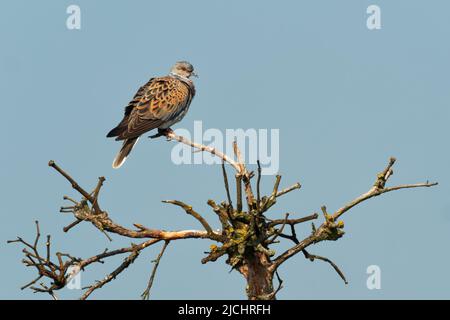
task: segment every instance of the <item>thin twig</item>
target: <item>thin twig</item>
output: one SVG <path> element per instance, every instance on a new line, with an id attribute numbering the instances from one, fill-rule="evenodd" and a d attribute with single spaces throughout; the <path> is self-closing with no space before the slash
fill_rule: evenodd
<path id="1" fill-rule="evenodd" d="M 21 287 L 20 289 L 23 290 L 34 284 L 38 281 L 43 277 L 43 275 L 39 275 L 38 277 L 27 284 Z"/>
<path id="2" fill-rule="evenodd" d="M 137 251 L 141 251 L 144 249 L 161 241 L 160 239 L 151 239 L 137 245 L 133 245 L 129 247 L 122 248 L 110 251 L 106 250 L 102 253 L 96 255 L 86 259 L 81 260 L 76 264 L 82 269 L 93 263 L 100 262 L 102 262 L 102 259 L 121 254 Z"/>
<path id="3" fill-rule="evenodd" d="M 81 187 L 78 184 L 73 178 L 62 169 L 52 160 L 50 160 L 48 164 L 49 166 L 53 168 L 68 180 L 71 184 L 73 189 L 77 190 L 85 198 L 93 205 L 95 212 L 100 212 L 101 210 L 97 203 L 96 202 L 94 206 L 94 198 L 86 191 Z"/>
<path id="4" fill-rule="evenodd" d="M 300 242 L 297 237 L 296 233 L 295 226 L 294 224 L 290 224 L 291 231 L 291 235 L 287 235 L 282 233 L 279 234 L 280 237 L 288 239 L 295 243 L 297 246 Z"/>
<path id="5" fill-rule="evenodd" d="M 64 230 L 62 231 L 67 232 L 74 227 L 83 221 L 83 220 L 78 219 L 76 220 L 62 229 Z"/>
<path id="6" fill-rule="evenodd" d="M 177 141 L 184 144 L 200 150 L 208 152 L 220 158 L 224 161 L 227 162 L 234 167 L 237 172 L 240 172 L 240 167 L 235 161 L 225 154 L 212 147 L 193 142 L 181 136 L 176 135 L 174 132 L 168 132 L 167 131 L 166 136 L 168 139 Z"/>
<path id="7" fill-rule="evenodd" d="M 47 262 L 50 261 L 51 251 L 51 247 L 50 249 L 51 243 L 50 244 L 51 238 L 51 236 L 49 235 L 47 235 L 47 240 L 46 245 L 47 253 L 46 260 Z"/>
<path id="8" fill-rule="evenodd" d="M 254 196 L 250 180 L 252 178 L 253 174 L 248 172 L 241 153 L 236 141 L 234 141 L 233 144 L 233 150 L 239 166 L 240 170 L 238 174 L 242 177 L 242 181 L 244 184 L 244 188 L 249 212 L 253 211 L 255 201 L 254 200 Z"/>
<path id="9" fill-rule="evenodd" d="M 288 222 L 289 213 L 286 213 L 285 218 L 281 226 L 277 231 L 276 229 L 275 235 L 273 237 L 268 243 L 274 243 L 277 238 L 283 231 L 285 226 Z"/>
<path id="10" fill-rule="evenodd" d="M 135 261 L 139 254 L 139 250 L 136 250 L 131 253 L 118 268 L 117 268 L 103 279 L 99 281 L 98 281 L 93 285 L 89 287 L 86 291 L 80 298 L 80 300 L 84 300 L 88 298 L 94 291 L 102 287 L 109 282 L 114 279 L 122 272 L 127 268 Z"/>
<path id="11" fill-rule="evenodd" d="M 257 201 L 258 211 L 260 207 L 261 198 L 260 193 L 260 185 L 262 172 L 261 165 L 259 160 L 257 160 L 257 168 L 258 166 L 257 173 L 258 171 L 257 180 Z"/>
<path id="12" fill-rule="evenodd" d="M 39 223 L 36 219 L 35 223 L 36 227 L 36 236 L 35 241 L 33 247 L 33 249 L 36 249 L 37 247 L 38 242 L 41 234 L 40 233 Z"/>
<path id="13" fill-rule="evenodd" d="M 275 298 L 277 294 L 283 287 L 283 281 L 279 275 L 278 271 L 276 271 L 275 274 L 277 278 L 278 282 L 278 286 L 276 290 L 274 291 L 273 296 Z"/>
<path id="14" fill-rule="evenodd" d="M 222 163 L 222 171 L 223 175 L 224 183 L 225 186 L 228 203 L 231 209 L 232 209 L 232 201 L 230 192 L 229 187 L 228 179 L 225 166 L 225 162 L 223 160 Z"/>
<path id="15" fill-rule="evenodd" d="M 186 213 L 192 216 L 200 222 L 207 232 L 209 234 L 213 236 L 214 236 L 214 233 L 211 227 L 208 223 L 199 213 L 194 210 L 193 210 L 192 206 L 188 205 L 183 202 L 176 200 L 164 200 L 163 203 L 166 203 L 173 204 L 180 207 L 184 209 Z"/>
<path id="16" fill-rule="evenodd" d="M 236 185 L 237 203 L 237 211 L 240 212 L 242 211 L 242 176 L 237 174 L 236 175 Z"/>
<path id="17" fill-rule="evenodd" d="M 348 284 L 348 281 L 346 279 L 344 274 L 343 273 L 335 263 L 329 259 L 325 257 L 310 254 L 304 249 L 302 251 L 305 257 L 306 258 L 313 262 L 315 259 L 324 261 L 330 264 L 338 274 L 344 282 L 346 284 Z"/>
<path id="18" fill-rule="evenodd" d="M 161 259 L 166 249 L 170 242 L 171 241 L 165 241 L 165 242 L 158 256 L 154 262 L 154 266 L 152 272 L 147 286 L 145 290 L 141 295 L 142 299 L 147 300 L 148 300 L 150 295 L 150 291 L 152 287 L 156 273 L 158 267 Z"/>
<path id="19" fill-rule="evenodd" d="M 296 219 L 288 219 L 287 221 L 285 219 L 279 219 L 271 220 L 269 224 L 267 225 L 270 227 L 282 224 L 286 221 L 288 224 L 293 225 L 306 222 L 309 221 L 314 220 L 318 218 L 318 214 L 316 213 L 314 213 L 314 214 L 300 218 Z"/>
<path id="20" fill-rule="evenodd" d="M 103 176 L 98 178 L 98 182 L 97 185 L 92 193 L 93 202 L 92 205 L 94 213 L 101 213 L 100 210 L 100 209 L 97 204 L 98 203 L 98 199 L 99 193 L 104 181 L 105 181 L 105 176 L 104 178 Z M 100 211 L 97 211 L 98 210 Z"/>
<path id="21" fill-rule="evenodd" d="M 276 197 L 279 197 L 290 192 L 294 190 L 299 189 L 301 188 L 301 184 L 299 183 L 297 183 L 289 187 L 277 192 Z"/>

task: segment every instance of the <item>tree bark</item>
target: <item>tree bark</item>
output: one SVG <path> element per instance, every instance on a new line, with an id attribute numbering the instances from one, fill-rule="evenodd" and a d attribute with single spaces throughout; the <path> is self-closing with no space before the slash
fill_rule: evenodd
<path id="1" fill-rule="evenodd" d="M 239 272 L 244 276 L 247 282 L 246 292 L 249 300 L 272 300 L 276 299 L 273 284 L 273 273 L 269 269 L 270 261 L 266 254 L 259 252 L 251 252 L 246 255 L 244 261 L 243 265 L 239 268 Z"/>

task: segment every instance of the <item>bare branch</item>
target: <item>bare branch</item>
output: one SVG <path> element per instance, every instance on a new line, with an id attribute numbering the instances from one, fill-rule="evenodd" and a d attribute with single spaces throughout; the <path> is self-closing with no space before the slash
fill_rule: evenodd
<path id="1" fill-rule="evenodd" d="M 333 215 L 333 219 L 337 219 L 344 213 L 360 203 L 373 197 L 375 197 L 385 193 L 402 189 L 415 188 L 426 187 L 430 187 L 438 185 L 438 182 L 432 183 L 425 182 L 427 183 L 422 183 L 405 185 L 401 185 L 382 189 L 378 189 L 374 186 L 367 192 L 358 197 L 336 211 Z"/>
<path id="2" fill-rule="evenodd" d="M 244 176 L 246 169 L 242 156 L 242 155 L 239 148 L 238 148 L 236 140 L 233 143 L 233 148 L 234 154 L 237 160 L 237 164 L 239 167 L 238 173 Z"/>
<path id="3" fill-rule="evenodd" d="M 314 214 L 304 217 L 296 219 L 289 219 L 287 220 L 283 219 L 279 219 L 271 220 L 269 224 L 267 225 L 270 227 L 282 224 L 286 221 L 286 223 L 290 225 L 294 225 L 317 219 L 319 214 L 315 213 Z"/>
<path id="4" fill-rule="evenodd" d="M 225 166 L 225 162 L 223 160 L 222 163 L 222 170 L 224 182 L 224 186 L 225 186 L 228 203 L 231 209 L 233 208 L 232 205 L 232 201 L 229 186 L 228 179 Z"/>
<path id="5" fill-rule="evenodd" d="M 437 181 L 433 183 L 425 182 L 426 183 L 408 184 L 400 185 L 386 188 L 385 185 L 388 180 L 393 174 L 392 168 L 396 160 L 394 157 L 391 157 L 387 165 L 384 170 L 377 175 L 377 179 L 371 189 L 365 193 L 356 198 L 347 204 L 336 211 L 333 215 L 333 219 L 336 220 L 343 214 L 347 211 L 360 203 L 373 197 L 375 197 L 385 193 L 402 189 L 415 188 L 426 187 L 430 187 L 438 185 Z"/>
<path id="6" fill-rule="evenodd" d="M 240 212 L 242 211 L 242 176 L 238 174 L 236 174 L 236 184 L 237 202 L 237 211 Z"/>
<path id="7" fill-rule="evenodd" d="M 362 202 L 378 195 L 388 192 L 401 189 L 423 187 L 429 187 L 437 185 L 437 183 L 423 183 L 397 186 L 388 188 L 384 188 L 386 183 L 393 173 L 392 167 L 395 162 L 395 158 L 390 158 L 389 163 L 383 171 L 377 175 L 377 179 L 373 186 L 369 191 L 355 199 L 331 215 L 328 214 L 325 206 L 321 207 L 326 221 L 317 229 L 313 229 L 313 233 L 308 237 L 303 240 L 298 242 L 295 246 L 287 250 L 274 259 L 271 266 L 269 268 L 272 273 L 285 261 L 299 252 L 305 250 L 309 245 L 326 240 L 336 240 L 343 236 L 344 232 L 341 230 L 344 226 L 343 222 L 341 221 L 336 222 L 341 215 L 353 207 Z M 320 257 L 319 259 L 329 262 L 326 258 Z M 290 236 L 285 236 L 279 235 L 288 239 Z"/>
<path id="8" fill-rule="evenodd" d="M 230 221 L 230 223 L 234 223 L 233 222 L 232 212 L 229 212 L 229 207 L 226 208 L 222 206 L 217 205 L 214 200 L 210 199 L 206 202 L 213 210 L 217 215 L 218 216 L 221 223 L 223 229 L 225 229 L 229 226 L 228 221 Z M 223 239 L 219 240 L 223 242 Z"/>
<path id="9" fill-rule="evenodd" d="M 186 213 L 192 216 L 200 222 L 207 232 L 210 237 L 219 239 L 220 237 L 215 234 L 210 226 L 206 220 L 198 213 L 194 210 L 193 210 L 192 206 L 188 205 L 183 202 L 176 200 L 165 200 L 161 202 L 173 204 L 181 207 L 184 209 Z"/>
<path id="10" fill-rule="evenodd" d="M 295 243 L 296 245 L 299 244 L 300 241 L 298 239 L 296 233 L 295 226 L 294 224 L 290 224 L 291 231 L 291 235 L 287 235 L 282 233 L 280 233 L 280 237 L 288 239 Z"/>
<path id="11" fill-rule="evenodd" d="M 304 248 L 303 252 L 304 256 L 312 262 L 315 260 L 315 259 L 324 261 L 330 264 L 338 274 L 344 282 L 346 284 L 348 284 L 348 281 L 346 279 L 344 274 L 343 273 L 336 264 L 329 259 L 325 257 L 309 254 Z"/>
<path id="12" fill-rule="evenodd" d="M 258 166 L 257 173 L 258 171 L 257 180 L 257 202 L 258 208 L 259 210 L 261 200 L 260 187 L 261 178 L 262 172 L 261 165 L 259 160 L 257 160 L 257 168 Z"/>
<path id="13" fill-rule="evenodd" d="M 78 219 L 76 220 L 67 226 L 62 229 L 64 230 L 62 231 L 67 232 L 74 227 L 83 221 L 83 220 Z"/>
<path id="14" fill-rule="evenodd" d="M 39 222 L 37 221 L 35 221 L 36 229 L 36 236 L 35 241 L 33 247 L 34 250 L 36 248 L 41 234 L 40 233 Z"/>
<path id="15" fill-rule="evenodd" d="M 278 192 L 279 185 L 281 180 L 281 176 L 277 174 L 273 189 L 272 194 L 267 198 L 263 202 L 263 204 L 261 210 L 260 209 L 261 213 L 262 213 L 266 211 L 273 206 L 276 202 L 276 200 Z"/>
<path id="16" fill-rule="evenodd" d="M 279 197 L 290 192 L 294 190 L 299 189 L 301 188 L 301 184 L 299 183 L 297 183 L 293 185 L 278 192 L 277 191 L 276 197 Z"/>
<path id="17" fill-rule="evenodd" d="M 274 235 L 272 239 L 268 241 L 268 244 L 273 243 L 274 243 L 277 238 L 283 231 L 285 226 L 288 222 L 289 213 L 286 213 L 285 218 L 281 224 L 281 227 L 277 230 L 276 230 Z"/>
<path id="18" fill-rule="evenodd" d="M 103 177 L 100 177 L 97 185 L 92 194 L 87 193 L 72 177 L 57 165 L 54 161 L 50 161 L 49 165 L 54 168 L 70 182 L 73 188 L 79 192 L 84 198 L 92 204 L 92 211 L 84 200 L 78 202 L 66 196 L 64 200 L 69 200 L 75 204 L 71 210 L 77 220 L 63 229 L 67 231 L 79 223 L 79 221 L 89 221 L 98 229 L 106 235 L 110 239 L 106 232 L 114 233 L 123 236 L 131 238 L 155 238 L 163 240 L 173 240 L 189 238 L 217 238 L 218 234 L 214 232 L 211 233 L 202 231 L 194 230 L 168 231 L 147 228 L 139 224 L 133 224 L 140 230 L 132 230 L 117 224 L 110 218 L 106 212 L 101 211 L 97 200 L 101 186 L 105 180 Z"/>
<path id="19" fill-rule="evenodd" d="M 272 300 L 276 298 L 276 296 L 278 293 L 283 287 L 283 281 L 279 275 L 278 271 L 275 271 L 275 274 L 277 278 L 278 284 L 278 286 L 276 290 L 275 290 L 271 293 L 265 296 L 262 296 L 258 297 L 259 299 L 264 300 Z"/>
<path id="20" fill-rule="evenodd" d="M 169 140 L 174 140 L 202 151 L 208 152 L 220 158 L 224 161 L 227 162 L 234 167 L 237 172 L 240 172 L 240 167 L 235 161 L 225 154 L 212 147 L 193 142 L 181 136 L 176 135 L 174 132 L 168 132 L 167 131 L 166 136 Z"/>
<path id="21" fill-rule="evenodd" d="M 296 245 L 290 249 L 289 249 L 284 252 L 279 256 L 273 260 L 272 264 L 269 268 L 269 271 L 274 272 L 276 271 L 278 267 L 288 259 L 293 256 L 299 252 L 300 252 L 310 245 L 317 242 L 315 234 L 314 234 L 310 236 L 301 241 Z"/>
<path id="22" fill-rule="evenodd" d="M 53 168 L 68 180 L 71 184 L 73 189 L 77 190 L 85 198 L 92 204 L 93 204 L 94 210 L 96 212 L 101 212 L 100 208 L 92 196 L 82 188 L 81 188 L 75 180 L 68 174 L 63 170 L 52 160 L 50 160 L 48 164 L 49 166 Z"/>
<path id="23" fill-rule="evenodd" d="M 165 241 L 165 242 L 158 256 L 154 262 L 154 266 L 152 272 L 147 286 L 145 290 L 142 294 L 141 296 L 144 300 L 148 300 L 150 295 L 150 291 L 152 287 L 156 273 L 158 267 L 161 259 L 166 249 L 170 242 L 171 241 Z"/>
<path id="24" fill-rule="evenodd" d="M 234 141 L 233 144 L 233 150 L 238 163 L 240 169 L 237 175 L 241 176 L 244 184 L 244 186 L 246 197 L 246 201 L 248 205 L 248 209 L 250 213 L 251 212 L 255 203 L 254 196 L 250 180 L 253 174 L 248 172 L 243 159 L 239 148 L 236 141 Z"/>
<path id="25" fill-rule="evenodd" d="M 51 236 L 49 235 L 47 235 L 47 240 L 46 245 L 47 253 L 46 260 L 47 262 L 50 261 L 51 251 L 51 245 L 50 240 L 51 242 Z"/>
<path id="26" fill-rule="evenodd" d="M 96 290 L 102 287 L 107 283 L 114 279 L 134 262 L 139 255 L 140 251 L 136 250 L 131 253 L 118 268 L 117 268 L 103 279 L 101 281 L 97 281 L 94 285 L 90 286 L 86 291 L 80 298 L 80 300 L 84 300 L 88 297 Z"/>
<path id="27" fill-rule="evenodd" d="M 21 287 L 20 289 L 23 290 L 34 284 L 38 281 L 43 277 L 43 275 L 39 275 L 38 277 L 27 284 Z"/>
<path id="28" fill-rule="evenodd" d="M 92 202 L 94 213 L 100 213 L 100 209 L 97 204 L 98 203 L 98 199 L 99 193 L 105 179 L 104 177 L 100 177 L 99 176 L 97 185 L 92 193 L 93 202 Z"/>
<path id="29" fill-rule="evenodd" d="M 41 256 L 38 250 L 40 235 L 40 230 L 38 221 L 36 221 L 36 237 L 33 245 L 32 245 L 19 237 L 15 240 L 9 240 L 8 243 L 21 243 L 26 247 L 22 251 L 26 257 L 21 261 L 28 267 L 35 267 L 39 275 L 33 280 L 20 288 L 22 289 L 29 288 L 36 292 L 44 292 L 49 293 L 52 297 L 56 297 L 53 292 L 54 290 L 58 290 L 65 286 L 66 281 L 66 277 L 65 273 L 72 262 L 71 260 L 64 262 L 61 259 L 58 255 L 58 265 L 50 260 L 51 247 L 50 236 L 47 236 L 47 242 L 45 243 L 46 249 L 46 254 L 45 258 Z M 31 286 L 44 277 L 47 278 L 51 281 L 51 286 L 47 287 L 43 283 L 39 283 L 40 287 Z M 32 252 L 28 251 L 27 248 L 31 249 Z"/>

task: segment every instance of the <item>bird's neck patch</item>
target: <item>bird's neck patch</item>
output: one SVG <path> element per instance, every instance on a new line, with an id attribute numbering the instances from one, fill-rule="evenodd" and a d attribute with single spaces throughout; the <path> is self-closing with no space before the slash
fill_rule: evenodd
<path id="1" fill-rule="evenodd" d="M 172 76 L 181 80 L 192 82 L 193 81 L 188 78 L 172 72 L 171 71 L 170 76 Z"/>

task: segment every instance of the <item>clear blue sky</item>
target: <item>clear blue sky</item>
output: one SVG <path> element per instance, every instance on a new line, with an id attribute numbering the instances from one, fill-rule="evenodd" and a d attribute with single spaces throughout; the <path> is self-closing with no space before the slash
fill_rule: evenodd
<path id="1" fill-rule="evenodd" d="M 58 212 L 64 194 L 75 195 L 68 184 L 46 165 L 53 158 L 89 189 L 100 175 L 107 178 L 100 202 L 115 221 L 130 226 L 135 221 L 153 228 L 175 229 L 200 228 L 197 222 L 176 208 L 160 203 L 164 198 L 188 201 L 219 227 L 205 200 L 210 198 L 220 201 L 225 199 L 219 166 L 193 165 L 176 166 L 170 161 L 171 143 L 142 139 L 122 169 L 113 171 L 110 163 L 120 145 L 104 136 L 121 118 L 123 109 L 139 86 L 153 76 L 166 74 L 172 62 L 183 59 L 191 61 L 201 78 L 196 79 L 197 93 L 187 117 L 176 127 L 191 128 L 195 120 L 202 120 L 205 128 L 280 128 L 280 171 L 284 176 L 282 186 L 302 181 L 303 189 L 282 199 L 273 211 L 273 217 L 289 212 L 301 217 L 327 205 L 331 211 L 368 189 L 390 155 L 399 158 L 391 184 L 439 180 L 438 188 L 402 191 L 371 200 L 344 215 L 346 236 L 336 242 L 323 243 L 311 248 L 309 252 L 329 257 L 341 267 L 350 282 L 346 287 L 329 265 L 319 262 L 311 263 L 299 255 L 280 269 L 286 287 L 279 294 L 280 299 L 330 298 L 450 298 L 450 252 L 449 147 L 450 57 L 448 1 L 245 1 L 3 1 L 0 16 L 0 103 L 2 112 L 0 172 L 1 252 L 2 260 L 0 298 L 49 298 L 18 289 L 36 274 L 21 265 L 21 247 L 5 243 L 19 234 L 29 239 L 34 236 L 34 220 L 39 218 L 43 234 L 52 233 L 56 250 L 87 257 L 105 249 L 129 245 L 130 241 L 116 238 L 111 244 L 88 223 L 64 235 L 61 229 L 73 219 Z M 245 298 L 245 282 L 222 261 L 205 265 L 199 262 L 211 243 L 203 240 L 173 241 L 161 263 L 151 297 L 160 299 L 181 298 Z M 138 299 L 148 280 L 151 263 L 160 248 L 150 248 L 119 278 L 94 294 L 92 298 Z M 82 286 L 102 277 L 120 263 L 122 256 L 83 273 Z M 371 31 L 366 28 L 366 7 L 372 3 L 381 6 L 382 30 Z M 66 7 L 74 2 L 81 7 L 81 30 L 66 29 Z M 375 264 L 382 270 L 381 290 L 366 289 L 366 267 Z M 81 292 L 63 289 L 61 298 L 76 298 Z M 274 177 L 264 177 L 265 190 L 269 192 Z M 310 233 L 309 225 L 298 228 L 299 236 Z"/>

